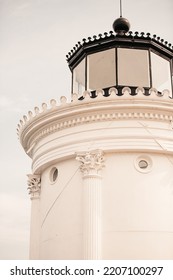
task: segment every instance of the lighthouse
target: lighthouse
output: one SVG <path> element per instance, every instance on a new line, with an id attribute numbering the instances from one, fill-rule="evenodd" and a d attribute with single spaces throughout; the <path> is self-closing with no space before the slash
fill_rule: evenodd
<path id="1" fill-rule="evenodd" d="M 31 199 L 30 255 L 30 259 L 86 259 L 90 260 L 107 259 L 173 259 L 173 251 L 173 123 L 172 72 L 173 50 L 171 44 L 154 35 L 128 31 L 130 27 L 129 21 L 121 17 L 113 22 L 113 31 L 84 39 L 76 44 L 74 48 L 67 56 L 67 60 L 72 76 L 72 86 L 70 99 L 63 95 L 59 101 L 52 99 L 49 104 L 43 103 L 41 108 L 35 107 L 33 112 L 29 111 L 21 120 L 17 130 L 21 144 L 32 161 L 32 174 L 28 174 L 28 189 Z"/>

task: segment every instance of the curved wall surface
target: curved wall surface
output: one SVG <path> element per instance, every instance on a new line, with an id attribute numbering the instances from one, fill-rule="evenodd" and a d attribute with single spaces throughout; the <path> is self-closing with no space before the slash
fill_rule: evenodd
<path id="1" fill-rule="evenodd" d="M 26 152 L 32 158 L 33 166 L 33 173 L 29 178 L 29 185 L 32 202 L 31 237 L 30 258 L 35 259 L 173 259 L 173 181 L 172 177 L 173 165 L 173 102 L 165 92 L 162 96 L 156 94 L 155 90 L 150 90 L 151 96 L 144 95 L 142 88 L 137 90 L 138 94 L 134 96 L 129 95 L 129 88 L 124 88 L 122 96 L 117 96 L 115 91 L 111 89 L 110 96 L 104 97 L 102 91 L 97 91 L 97 98 L 90 98 L 89 93 L 85 91 L 83 100 L 79 100 L 74 93 L 72 102 L 67 103 L 65 97 L 61 97 L 61 104 L 57 105 L 54 99 L 49 109 L 44 103 L 41 113 L 36 107 L 34 116 L 31 112 L 20 122 L 19 133 L 20 140 Z"/>
<path id="2" fill-rule="evenodd" d="M 40 200 L 40 218 L 41 216 L 40 225 L 41 229 L 40 238 L 40 259 L 82 259 L 82 237 L 83 233 L 82 222 L 82 199 L 81 176 L 77 175 L 78 163 L 74 160 L 66 160 L 66 161 L 55 164 L 44 171 L 42 175 L 42 192 Z M 53 183 L 50 180 L 51 169 L 57 166 L 58 172 L 58 179 Z"/>
<path id="3" fill-rule="evenodd" d="M 173 157 L 159 154 L 147 153 L 135 153 L 122 154 L 121 153 L 108 155 L 106 159 L 106 167 L 103 172 L 103 216 L 103 259 L 172 259 L 173 255 L 172 251 L 173 245 L 173 221 L 172 217 L 173 205 L 173 178 L 172 180 Z M 136 167 L 139 157 L 145 159 L 151 160 L 152 164 L 151 170 L 146 174 L 144 170 L 140 171 Z"/>

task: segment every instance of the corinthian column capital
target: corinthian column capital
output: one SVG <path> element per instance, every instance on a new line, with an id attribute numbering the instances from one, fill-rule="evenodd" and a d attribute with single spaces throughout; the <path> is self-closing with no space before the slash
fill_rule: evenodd
<path id="1" fill-rule="evenodd" d="M 99 150 L 95 150 L 82 153 L 78 153 L 76 157 L 76 158 L 80 163 L 80 169 L 83 174 L 83 175 L 87 175 L 93 173 L 98 174 L 99 170 L 100 170 L 105 166 L 104 163 L 104 158 L 103 151 L 98 149 Z"/>
<path id="2" fill-rule="evenodd" d="M 27 175 L 28 177 L 28 181 L 27 181 L 29 193 L 31 195 L 31 199 L 35 198 L 39 198 L 41 189 L 41 180 L 40 175 L 27 174 L 29 175 Z"/>

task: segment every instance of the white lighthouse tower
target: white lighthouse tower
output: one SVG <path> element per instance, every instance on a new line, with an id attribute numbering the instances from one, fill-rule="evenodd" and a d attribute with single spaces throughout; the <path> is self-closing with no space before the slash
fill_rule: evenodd
<path id="1" fill-rule="evenodd" d="M 32 174 L 28 175 L 28 186 L 32 202 L 30 252 L 30 259 L 173 259 L 173 110 L 172 87 L 172 68 L 173 50 L 171 45 L 154 35 L 135 32 L 129 32 L 129 24 L 126 19 L 120 18 L 113 23 L 114 31 L 87 39 L 80 43 L 68 54 L 67 59 L 72 75 L 72 96 L 70 101 L 63 95 L 58 102 L 52 99 L 49 105 L 43 104 L 41 109 L 36 108 L 21 120 L 18 130 L 19 137 L 24 150 L 32 160 Z"/>

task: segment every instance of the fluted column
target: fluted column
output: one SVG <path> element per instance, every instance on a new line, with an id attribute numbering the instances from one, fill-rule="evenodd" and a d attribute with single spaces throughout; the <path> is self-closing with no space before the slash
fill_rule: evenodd
<path id="1" fill-rule="evenodd" d="M 28 185 L 29 193 L 31 196 L 32 203 L 31 208 L 31 217 L 30 236 L 30 259 L 39 259 L 39 252 L 40 232 L 40 208 L 40 202 L 39 200 L 40 196 L 41 184 L 41 180 L 39 175 L 35 175 L 29 174 L 28 177 L 28 182 L 27 180 Z"/>
<path id="2" fill-rule="evenodd" d="M 101 221 L 101 205 L 102 183 L 101 170 L 104 165 L 103 151 L 99 150 L 78 154 L 76 158 L 81 164 L 80 167 L 83 177 L 83 196 L 84 228 L 83 227 L 84 233 L 84 259 L 101 259 L 101 234 L 102 230 Z"/>

